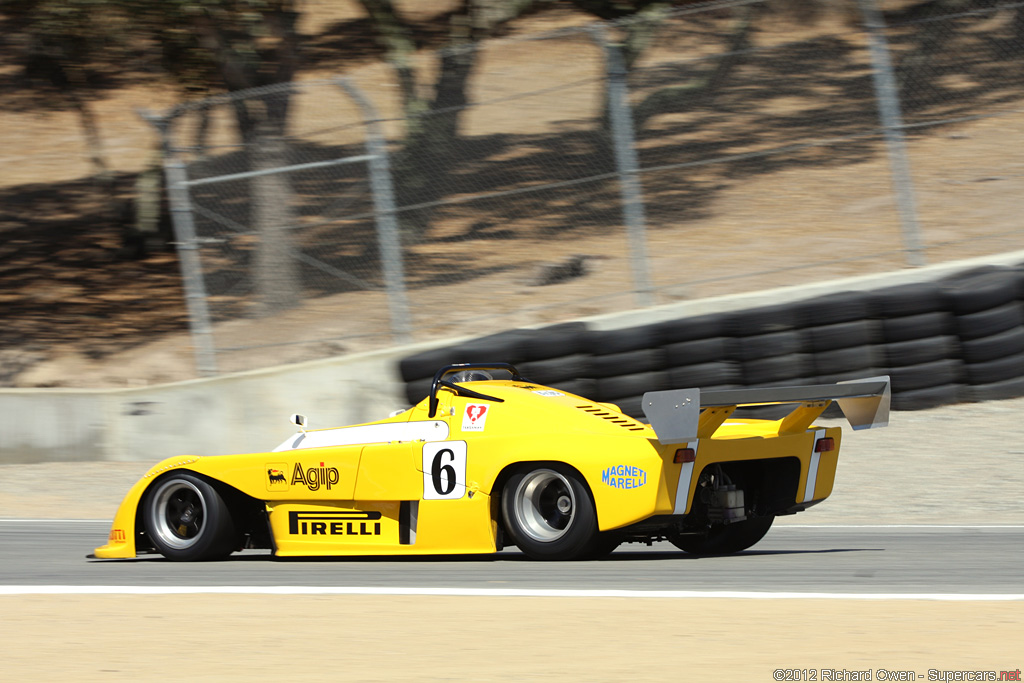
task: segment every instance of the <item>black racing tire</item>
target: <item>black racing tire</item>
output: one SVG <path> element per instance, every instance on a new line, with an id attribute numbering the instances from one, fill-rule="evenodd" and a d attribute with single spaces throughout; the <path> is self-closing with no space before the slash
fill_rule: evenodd
<path id="1" fill-rule="evenodd" d="M 925 363 L 950 358 L 956 358 L 959 354 L 959 343 L 958 338 L 952 335 L 939 336 L 888 344 L 884 346 L 887 363 L 889 367 L 898 367 Z"/>
<path id="2" fill-rule="evenodd" d="M 715 386 L 736 385 L 741 384 L 741 374 L 739 364 L 731 361 L 719 361 L 681 367 L 671 368 L 666 374 L 668 386 L 673 389 L 690 388 L 703 388 Z"/>
<path id="3" fill-rule="evenodd" d="M 523 362 L 525 355 L 525 348 L 528 341 L 534 334 L 532 330 L 514 329 L 493 334 L 467 341 L 457 346 L 459 359 L 453 362 L 480 363 L 507 362 L 514 365 Z M 433 375 L 440 366 L 428 375 Z"/>
<path id="4" fill-rule="evenodd" d="M 814 372 L 810 354 L 795 353 L 786 355 L 743 362 L 741 371 L 744 384 L 748 386 L 762 386 L 774 382 L 790 382 L 797 379 L 812 376 Z"/>
<path id="5" fill-rule="evenodd" d="M 881 321 L 882 335 L 883 342 L 893 343 L 936 336 L 952 334 L 955 330 L 955 318 L 951 313 L 944 311 L 935 312 L 885 319 Z"/>
<path id="6" fill-rule="evenodd" d="M 975 313 L 1007 304 L 1017 299 L 1019 295 L 1020 275 L 1016 269 L 1008 268 L 998 268 L 984 272 L 977 272 L 945 281 L 944 291 L 950 308 L 955 314 L 962 315 Z"/>
<path id="7" fill-rule="evenodd" d="M 709 338 L 672 343 L 665 346 L 666 363 L 670 367 L 684 366 L 725 360 L 727 356 L 727 342 L 729 338 L 723 337 L 713 337 Z"/>
<path id="8" fill-rule="evenodd" d="M 845 372 L 830 374 L 820 375 L 814 378 L 813 384 L 832 384 L 840 382 L 878 377 L 887 375 L 888 371 L 886 369 L 878 367 L 871 367 Z M 833 406 L 839 405 L 834 402 Z"/>
<path id="9" fill-rule="evenodd" d="M 596 510 L 588 488 L 579 474 L 564 465 L 539 463 L 524 467 L 509 477 L 502 490 L 501 504 L 502 518 L 505 530 L 518 548 L 529 557 L 540 560 L 567 560 L 588 558 L 594 550 L 599 538 Z"/>
<path id="10" fill-rule="evenodd" d="M 844 348 L 815 354 L 811 357 L 814 373 L 819 376 L 854 372 L 868 368 L 883 365 L 879 347 L 871 345 Z"/>
<path id="11" fill-rule="evenodd" d="M 691 535 L 682 535 L 671 537 L 670 541 L 678 548 L 688 553 L 699 555 L 719 555 L 737 553 L 752 547 L 764 537 L 772 526 L 774 515 L 750 518 L 743 521 L 721 526 L 713 526 L 705 536 Z"/>
<path id="12" fill-rule="evenodd" d="M 1024 396 L 1024 377 L 1017 377 L 987 384 L 974 385 L 967 388 L 967 395 L 969 400 L 978 402 L 982 401 L 1008 399 Z"/>
<path id="13" fill-rule="evenodd" d="M 872 317 L 872 311 L 867 292 L 849 291 L 843 291 L 807 300 L 796 304 L 796 315 L 798 326 L 803 328 L 825 326 L 850 322 L 856 322 Z"/>
<path id="14" fill-rule="evenodd" d="M 239 540 L 230 511 L 223 499 L 207 479 L 189 472 L 177 471 L 164 476 L 150 487 L 143 501 L 142 512 L 144 527 L 156 550 L 169 560 L 180 561 L 203 561 L 224 559 L 237 548 Z"/>
<path id="15" fill-rule="evenodd" d="M 698 316 L 682 318 L 663 322 L 658 324 L 658 336 L 662 339 L 664 344 L 693 341 L 725 336 L 725 314 L 709 314 Z"/>
<path id="16" fill-rule="evenodd" d="M 1024 353 L 979 363 L 967 363 L 965 367 L 968 383 L 972 385 L 985 385 L 1017 378 L 1024 376 Z"/>
<path id="17" fill-rule="evenodd" d="M 525 361 L 535 361 L 563 357 L 585 352 L 587 340 L 589 333 L 585 323 L 577 322 L 570 322 L 553 325 L 535 330 L 524 340 L 522 349 Z"/>
<path id="18" fill-rule="evenodd" d="M 964 376 L 964 363 L 958 359 L 944 359 L 942 360 L 908 366 L 890 368 L 888 373 L 891 380 L 891 386 L 893 395 L 950 384 L 959 384 Z"/>
<path id="19" fill-rule="evenodd" d="M 743 362 L 798 353 L 803 350 L 803 338 L 798 330 L 788 330 L 779 332 L 733 339 L 729 345 L 729 354 L 731 358 Z"/>
<path id="20" fill-rule="evenodd" d="M 729 315 L 726 322 L 726 329 L 733 336 L 739 337 L 765 335 L 790 330 L 796 326 L 796 308 L 791 304 L 776 305 L 740 311 Z"/>
<path id="21" fill-rule="evenodd" d="M 399 371 L 404 381 L 411 382 L 419 379 L 430 378 L 444 365 L 463 362 L 457 349 L 450 346 L 432 349 L 401 359 L 399 363 Z"/>
<path id="22" fill-rule="evenodd" d="M 969 397 L 968 387 L 958 382 L 925 388 L 894 393 L 891 398 L 891 408 L 895 411 L 908 411 L 929 409 L 944 405 L 949 405 L 967 401 Z"/>
<path id="23" fill-rule="evenodd" d="M 1017 327 L 1024 326 L 1024 308 L 1019 301 L 1014 301 L 1001 306 L 969 314 L 958 316 L 955 321 L 960 339 L 969 340 L 986 337 L 998 334 Z"/>
<path id="24" fill-rule="evenodd" d="M 963 359 L 969 363 L 980 363 L 1007 357 L 1024 352 L 1024 327 L 1018 327 L 987 337 L 964 341 L 961 344 Z"/>
<path id="25" fill-rule="evenodd" d="M 574 354 L 574 355 L 550 359 L 525 362 L 517 366 L 522 376 L 533 382 L 546 385 L 550 385 L 559 382 L 569 381 L 588 376 L 590 356 L 585 354 Z"/>
<path id="26" fill-rule="evenodd" d="M 944 292 L 938 283 L 930 282 L 911 283 L 874 291 L 870 293 L 871 303 L 877 313 L 883 318 L 889 318 L 911 316 L 944 310 L 945 302 Z"/>
<path id="27" fill-rule="evenodd" d="M 581 375 L 597 379 L 622 375 L 664 370 L 667 364 L 665 352 L 660 348 L 649 348 L 615 354 L 589 357 L 588 370 Z"/>
<path id="28" fill-rule="evenodd" d="M 806 349 L 812 352 L 822 352 L 845 348 L 875 344 L 881 341 L 881 334 L 877 321 L 864 319 L 826 325 L 818 327 L 805 328 L 802 332 Z"/>
<path id="29" fill-rule="evenodd" d="M 665 372 L 643 372 L 604 378 L 595 380 L 596 386 L 595 399 L 599 401 L 615 402 L 617 399 L 640 395 L 650 391 L 657 391 L 670 388 Z"/>
<path id="30" fill-rule="evenodd" d="M 659 347 L 661 343 L 662 328 L 657 323 L 633 327 L 610 330 L 595 330 L 590 332 L 587 338 L 587 344 L 591 354 L 598 356 L 623 353 Z"/>

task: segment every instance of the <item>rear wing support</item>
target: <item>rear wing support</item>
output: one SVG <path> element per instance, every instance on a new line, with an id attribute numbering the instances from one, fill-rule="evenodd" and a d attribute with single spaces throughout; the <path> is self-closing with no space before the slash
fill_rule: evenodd
<path id="1" fill-rule="evenodd" d="M 644 393 L 642 408 L 662 444 L 683 443 L 711 436 L 737 407 L 782 404 L 796 404 L 793 411 L 780 421 L 780 432 L 801 432 L 827 408 L 832 401 L 836 401 L 854 430 L 887 426 L 891 399 L 890 381 L 888 375 L 831 384 L 801 386 L 705 391 L 695 388 Z"/>

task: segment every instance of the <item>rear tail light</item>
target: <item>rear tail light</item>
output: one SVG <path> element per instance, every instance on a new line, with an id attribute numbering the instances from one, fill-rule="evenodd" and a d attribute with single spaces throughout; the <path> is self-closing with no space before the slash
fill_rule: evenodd
<path id="1" fill-rule="evenodd" d="M 678 464 L 683 463 L 691 463 L 695 462 L 695 450 L 691 448 L 686 448 L 684 449 L 678 449 L 675 454 L 674 459 L 674 463 Z"/>
<path id="2" fill-rule="evenodd" d="M 826 437 L 824 438 L 818 439 L 815 445 L 814 451 L 818 453 L 834 451 L 835 449 L 835 443 L 833 437 Z"/>

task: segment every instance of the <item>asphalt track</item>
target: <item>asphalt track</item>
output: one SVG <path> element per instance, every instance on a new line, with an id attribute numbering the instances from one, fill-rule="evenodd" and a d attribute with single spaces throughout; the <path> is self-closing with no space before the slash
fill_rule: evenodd
<path id="1" fill-rule="evenodd" d="M 735 556 L 701 558 L 682 553 L 667 544 L 623 546 L 605 560 L 588 562 L 534 562 L 512 549 L 492 555 L 421 558 L 347 558 L 275 559 L 265 551 L 248 551 L 216 563 L 173 563 L 153 555 L 130 560 L 102 561 L 85 558 L 94 547 L 103 543 L 109 527 L 108 522 L 72 520 L 0 520 L 0 589 L 12 586 L 235 586 L 298 586 L 437 589 L 441 588 L 663 591 L 710 591 L 878 594 L 1024 594 L 1024 526 L 821 526 L 777 525 L 759 545 Z"/>

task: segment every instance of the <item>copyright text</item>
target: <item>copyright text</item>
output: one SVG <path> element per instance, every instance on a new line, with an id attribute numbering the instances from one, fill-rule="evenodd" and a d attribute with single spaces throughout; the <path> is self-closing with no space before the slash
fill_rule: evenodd
<path id="1" fill-rule="evenodd" d="M 882 668 L 859 670 L 822 668 L 818 669 L 777 669 L 772 672 L 775 681 L 916 681 L 920 680 L 931 681 L 1022 681 L 1021 669 L 1007 670 L 950 670 L 928 669 L 923 673 L 918 671 L 887 669 Z"/>

